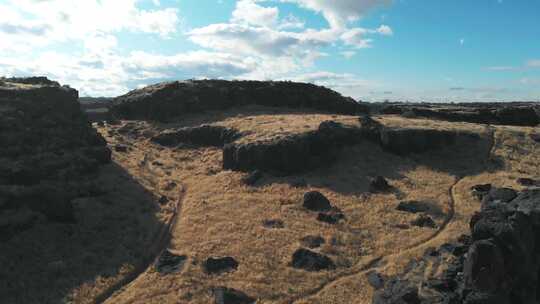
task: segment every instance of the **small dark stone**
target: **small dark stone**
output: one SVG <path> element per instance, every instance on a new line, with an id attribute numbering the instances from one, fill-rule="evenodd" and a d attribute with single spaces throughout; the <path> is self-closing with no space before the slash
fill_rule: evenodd
<path id="1" fill-rule="evenodd" d="M 432 228 L 436 228 L 437 226 L 436 224 L 430 216 L 424 215 L 419 215 L 415 220 L 411 221 L 411 225 L 421 227 Z"/>
<path id="2" fill-rule="evenodd" d="M 374 193 L 387 192 L 391 190 L 392 188 L 384 177 L 380 176 L 378 176 L 372 180 L 370 184 L 370 192 Z"/>
<path id="3" fill-rule="evenodd" d="M 492 186 L 491 184 L 480 184 L 472 187 L 471 186 L 471 191 L 472 195 L 476 197 L 477 199 L 482 200 L 484 196 L 486 196 L 489 192 L 491 190 Z"/>
<path id="4" fill-rule="evenodd" d="M 233 257 L 213 258 L 211 257 L 206 260 L 203 265 L 204 272 L 208 274 L 217 274 L 232 271 L 237 269 L 239 264 Z"/>
<path id="5" fill-rule="evenodd" d="M 257 181 L 261 179 L 263 176 L 262 172 L 258 170 L 254 170 L 242 179 L 242 182 L 246 185 L 251 186 L 255 185 Z"/>
<path id="6" fill-rule="evenodd" d="M 128 151 L 128 147 L 124 145 L 115 145 L 114 148 L 115 151 L 118 152 L 124 153 Z"/>
<path id="7" fill-rule="evenodd" d="M 213 293 L 215 301 L 214 304 L 254 304 L 257 300 L 253 298 L 240 291 L 233 289 L 225 287 L 218 287 L 213 289 Z"/>
<path id="8" fill-rule="evenodd" d="M 396 209 L 396 210 L 406 212 L 415 213 L 426 212 L 430 209 L 429 208 L 426 204 L 418 201 L 404 201 L 399 203 Z"/>
<path id="9" fill-rule="evenodd" d="M 302 245 L 302 246 L 310 248 L 317 248 L 321 246 L 321 245 L 325 243 L 325 239 L 319 236 L 306 236 L 301 239 L 300 242 Z"/>
<path id="10" fill-rule="evenodd" d="M 169 202 L 169 198 L 165 196 L 161 196 L 159 200 L 158 199 L 159 204 L 163 205 Z"/>
<path id="11" fill-rule="evenodd" d="M 329 211 L 332 207 L 329 200 L 322 194 L 319 192 L 315 191 L 312 191 L 305 193 L 303 199 L 303 207 L 309 210 L 314 211 Z"/>
<path id="12" fill-rule="evenodd" d="M 540 142 L 540 135 L 539 133 L 535 133 L 530 135 L 531 139 L 535 141 L 536 142 Z"/>
<path id="13" fill-rule="evenodd" d="M 518 178 L 517 181 L 517 183 L 523 186 L 532 186 L 536 184 L 536 181 L 530 178 Z"/>
<path id="14" fill-rule="evenodd" d="M 439 250 L 437 250 L 437 249 L 433 247 L 430 247 L 426 249 L 424 253 L 425 256 L 429 256 L 433 257 L 441 255 L 440 254 Z"/>
<path id="15" fill-rule="evenodd" d="M 339 211 L 336 211 L 332 210 L 332 211 L 324 213 L 322 212 L 318 214 L 317 219 L 318 221 L 323 222 L 330 224 L 335 224 L 339 222 L 341 220 L 345 218 L 344 214 Z"/>
<path id="16" fill-rule="evenodd" d="M 188 256 L 182 255 L 176 255 L 169 251 L 170 250 L 165 250 L 158 259 L 155 266 L 157 271 L 161 273 L 167 274 L 171 273 L 180 272 L 182 269 Z"/>
<path id="17" fill-rule="evenodd" d="M 280 229 L 284 228 L 284 224 L 282 220 L 278 220 L 272 219 L 270 220 L 265 220 L 263 221 L 263 225 L 265 228 L 274 229 Z"/>
<path id="18" fill-rule="evenodd" d="M 305 249 L 301 248 L 296 251 L 293 255 L 292 260 L 292 267 L 306 270 L 307 271 L 317 271 L 333 269 L 335 268 L 334 262 L 328 257 L 318 253 Z"/>

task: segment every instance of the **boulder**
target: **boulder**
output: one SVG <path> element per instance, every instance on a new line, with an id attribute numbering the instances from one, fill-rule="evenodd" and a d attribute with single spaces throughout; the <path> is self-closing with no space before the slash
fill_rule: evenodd
<path id="1" fill-rule="evenodd" d="M 492 187 L 492 185 L 490 184 L 480 184 L 472 187 L 471 188 L 471 192 L 473 196 L 480 200 L 481 200 L 486 196 L 487 196 Z"/>
<path id="2" fill-rule="evenodd" d="M 305 249 L 301 248 L 294 252 L 291 265 L 292 267 L 309 271 L 313 271 L 330 270 L 335 268 L 334 262 L 328 257 L 318 253 Z"/>
<path id="3" fill-rule="evenodd" d="M 536 181 L 534 179 L 528 178 L 519 178 L 515 181 L 519 184 L 523 186 L 532 186 L 536 184 Z"/>
<path id="4" fill-rule="evenodd" d="M 317 219 L 318 221 L 323 222 L 329 224 L 335 224 L 339 222 L 341 220 L 345 219 L 345 216 L 341 211 L 333 209 L 327 212 L 322 212 L 318 214 Z"/>
<path id="5" fill-rule="evenodd" d="M 235 259 L 231 257 L 227 257 L 213 258 L 211 257 L 206 260 L 203 265 L 203 269 L 205 273 L 210 274 L 220 274 L 220 273 L 233 271 L 237 269 L 239 264 Z"/>
<path id="6" fill-rule="evenodd" d="M 284 224 L 282 220 L 277 220 L 271 219 L 273 220 L 265 220 L 263 221 L 263 225 L 265 228 L 274 229 L 280 229 L 284 228 Z"/>
<path id="7" fill-rule="evenodd" d="M 218 287 L 213 289 L 214 301 L 215 304 L 255 304 L 256 300 L 242 292 L 237 290 L 225 287 Z"/>
<path id="8" fill-rule="evenodd" d="M 303 207 L 311 211 L 329 211 L 332 207 L 330 201 L 321 193 L 317 191 L 312 191 L 305 193 L 303 197 Z"/>
<path id="9" fill-rule="evenodd" d="M 420 304 L 422 303 L 418 293 L 418 288 L 409 282 L 407 281 L 396 280 L 392 280 L 387 282 L 384 289 L 379 290 L 374 293 L 373 304 Z"/>
<path id="10" fill-rule="evenodd" d="M 422 202 L 416 201 L 401 201 L 396 208 L 396 210 L 404 212 L 414 213 L 418 213 L 425 212 L 429 211 L 429 206 Z"/>
<path id="11" fill-rule="evenodd" d="M 177 255 L 166 249 L 159 257 L 155 264 L 155 267 L 157 271 L 163 274 L 175 273 L 181 271 L 188 257 L 184 255 Z"/>
<path id="12" fill-rule="evenodd" d="M 422 214 L 412 221 L 411 220 L 411 225 L 420 227 L 431 228 L 436 228 L 437 226 L 436 224 L 430 216 L 423 214 Z"/>
<path id="13" fill-rule="evenodd" d="M 254 170 L 254 171 L 250 173 L 242 179 L 242 181 L 245 185 L 250 186 L 251 186 L 255 185 L 257 181 L 261 179 L 263 177 L 263 173 L 262 172 L 258 170 Z"/>

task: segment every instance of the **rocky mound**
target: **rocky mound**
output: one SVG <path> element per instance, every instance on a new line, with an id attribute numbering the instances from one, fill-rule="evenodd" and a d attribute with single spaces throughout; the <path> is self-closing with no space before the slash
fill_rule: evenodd
<path id="1" fill-rule="evenodd" d="M 329 89 L 311 84 L 288 82 L 254 81 L 195 80 L 160 83 L 136 90 L 114 99 L 111 111 L 119 118 L 136 119 L 165 120 L 185 113 L 200 112 L 210 110 L 221 110 L 244 105 L 258 105 L 274 107 L 304 108 L 342 114 L 354 115 L 355 113 L 367 111 L 367 107 L 358 103 L 350 98 L 344 97 L 338 93 Z"/>
<path id="2" fill-rule="evenodd" d="M 0 212 L 4 212 L 1 230 L 15 231 L 13 225 L 24 226 L 20 223 L 6 220 L 6 212 L 14 213 L 21 209 L 26 209 L 46 215 L 51 220 L 70 221 L 74 220 L 70 199 L 84 188 L 78 182 L 83 176 L 96 170 L 100 165 L 110 161 L 111 154 L 104 139 L 90 126 L 85 115 L 81 112 L 78 102 L 78 92 L 68 87 L 64 87 L 45 78 L 36 77 L 27 79 L 13 78 L 3 78 L 0 87 L 0 141 L 2 145 L 0 149 Z"/>
<path id="3" fill-rule="evenodd" d="M 386 303 L 499 303 L 504 304 L 537 303 L 540 298 L 540 257 L 539 253 L 540 227 L 540 189 L 535 188 L 524 191 L 510 201 L 498 199 L 494 194 L 484 197 L 481 211 L 473 216 L 470 223 L 471 236 L 463 236 L 456 244 L 445 244 L 441 248 L 428 250 L 423 258 L 418 261 L 412 261 L 406 274 L 387 280 L 385 286 L 374 295 L 373 303 L 381 304 Z M 411 274 L 423 272 L 430 260 L 434 263 L 447 264 L 447 269 L 437 277 L 426 278 L 419 280 Z"/>
<path id="4" fill-rule="evenodd" d="M 406 105 L 392 105 L 382 108 L 380 113 L 387 114 L 397 114 L 409 117 L 420 117 L 436 119 L 454 122 L 465 122 L 485 124 L 509 125 L 522 126 L 537 126 L 540 122 L 540 118 L 534 106 L 518 105 L 513 105 L 481 107 L 444 108 L 440 109 L 428 107 L 413 107 Z"/>

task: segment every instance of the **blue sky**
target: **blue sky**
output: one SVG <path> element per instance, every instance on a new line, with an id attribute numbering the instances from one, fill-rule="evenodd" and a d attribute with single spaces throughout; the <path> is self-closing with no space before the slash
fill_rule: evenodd
<path id="1" fill-rule="evenodd" d="M 182 0 L 0 0 L 0 76 L 44 75 L 77 88 L 83 96 L 115 96 L 145 85 L 166 80 L 200 78 L 292 80 L 310 82 L 330 87 L 344 94 L 361 100 L 462 101 L 540 100 L 540 0 L 455 0 L 451 1 L 429 0 Z"/>

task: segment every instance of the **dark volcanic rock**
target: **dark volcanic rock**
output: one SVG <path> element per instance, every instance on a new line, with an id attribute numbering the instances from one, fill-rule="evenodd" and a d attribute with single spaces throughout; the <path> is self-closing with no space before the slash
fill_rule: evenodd
<path id="1" fill-rule="evenodd" d="M 184 255 L 176 255 L 169 251 L 170 250 L 165 250 L 158 259 L 155 266 L 157 271 L 161 273 L 167 274 L 171 273 L 180 272 L 182 269 L 188 257 Z"/>
<path id="2" fill-rule="evenodd" d="M 341 220 L 345 219 L 345 216 L 341 211 L 337 210 L 331 210 L 327 212 L 322 212 L 318 214 L 317 219 L 318 221 L 323 222 L 330 224 L 335 224 L 339 222 Z"/>
<path id="3" fill-rule="evenodd" d="M 309 248 L 317 248 L 321 246 L 321 245 L 325 243 L 325 239 L 319 236 L 306 236 L 301 239 L 300 242 L 302 245 L 303 246 Z"/>
<path id="4" fill-rule="evenodd" d="M 202 125 L 203 126 L 195 127 L 183 128 L 173 131 L 164 132 L 152 138 L 151 140 L 156 143 L 164 146 L 173 147 L 181 143 L 185 143 L 200 146 L 210 146 L 221 147 L 226 144 L 230 143 L 239 138 L 242 134 L 233 129 L 220 126 Z"/>
<path id="5" fill-rule="evenodd" d="M 534 179 L 528 178 L 519 178 L 515 181 L 519 184 L 523 186 L 532 186 L 536 184 L 536 181 Z"/>
<path id="6" fill-rule="evenodd" d="M 251 186 L 255 185 L 257 181 L 261 179 L 263 177 L 263 173 L 262 172 L 258 170 L 254 170 L 254 171 L 250 173 L 242 179 L 242 182 L 246 185 Z"/>
<path id="7" fill-rule="evenodd" d="M 396 210 L 406 212 L 415 213 L 426 212 L 429 210 L 429 206 L 422 202 L 416 201 L 402 201 L 404 202 L 400 202 L 396 208 Z"/>
<path id="8" fill-rule="evenodd" d="M 71 201 L 76 193 L 66 189 L 79 187 L 70 186 L 82 180 L 98 169 L 100 165 L 110 162 L 111 152 L 106 145 L 106 141 L 93 129 L 78 104 L 78 91 L 41 77 L 23 78 L 2 79 L 0 86 L 0 143 L 0 187 L 7 186 L 19 187 L 17 191 L 0 194 L 1 199 L 8 201 L 9 208 L 16 209 L 24 206 L 46 215 L 51 221 L 72 222 L 74 217 Z"/>
<path id="9" fill-rule="evenodd" d="M 209 258 L 204 262 L 203 267 L 204 271 L 208 274 L 217 274 L 232 271 L 237 269 L 239 264 L 234 258 L 230 257 L 225 257 L 221 258 Z"/>
<path id="10" fill-rule="evenodd" d="M 436 228 L 437 226 L 436 224 L 430 216 L 423 214 L 422 214 L 412 221 L 411 220 L 411 225 L 421 227 L 432 228 Z"/>
<path id="11" fill-rule="evenodd" d="M 124 145 L 115 145 L 114 148 L 115 151 L 118 152 L 124 153 L 128 151 L 128 147 Z"/>
<path id="12" fill-rule="evenodd" d="M 214 298 L 215 300 L 214 304 L 255 304 L 256 300 L 242 292 L 237 290 L 225 287 L 218 287 L 213 289 Z"/>
<path id="13" fill-rule="evenodd" d="M 284 224 L 282 220 L 265 220 L 263 221 L 263 225 L 265 228 L 274 229 L 280 229 L 284 228 Z"/>
<path id="14" fill-rule="evenodd" d="M 496 110 L 495 115 L 497 120 L 499 124 L 505 125 L 528 126 L 535 126 L 540 123 L 540 119 L 536 112 L 533 108 L 529 107 L 506 107 L 501 109 Z"/>
<path id="15" fill-rule="evenodd" d="M 535 141 L 536 142 L 540 142 L 540 134 L 538 133 L 534 133 L 530 135 L 531 139 Z"/>
<path id="16" fill-rule="evenodd" d="M 471 186 L 471 191 L 472 195 L 476 197 L 477 199 L 481 200 L 488 194 L 492 187 L 492 185 L 490 184 L 479 184 L 481 185 L 476 185 L 472 187 Z"/>
<path id="17" fill-rule="evenodd" d="M 161 83 L 135 90 L 114 99 L 111 110 L 117 117 L 131 119 L 165 120 L 182 114 L 215 110 L 221 110 L 244 105 L 258 105 L 274 107 L 299 108 L 306 108 L 334 113 L 354 115 L 359 112 L 369 111 L 367 107 L 358 103 L 350 98 L 344 97 L 332 90 L 310 84 L 286 82 L 250 81 L 200 80 L 191 80 L 189 81 Z"/>
<path id="18" fill-rule="evenodd" d="M 364 131 L 360 128 L 350 127 L 331 121 L 326 121 L 320 124 L 318 130 L 301 134 L 297 134 L 268 141 L 259 141 L 247 143 L 225 145 L 223 152 L 223 169 L 228 170 L 247 171 L 258 170 L 272 172 L 281 175 L 290 175 L 331 164 L 337 158 L 337 151 L 344 146 L 353 145 L 362 141 L 364 137 Z"/>
<path id="19" fill-rule="evenodd" d="M 303 207 L 309 210 L 314 211 L 329 211 L 332 207 L 330 201 L 321 193 L 317 191 L 311 191 L 306 193 L 305 193 L 303 197 Z"/>
<path id="20" fill-rule="evenodd" d="M 405 281 L 395 280 L 391 280 L 384 289 L 375 292 L 373 299 L 373 304 L 420 304 L 422 303 L 419 297 L 418 292 L 418 288 L 409 282 Z"/>
<path id="21" fill-rule="evenodd" d="M 385 178 L 381 176 L 378 176 L 372 180 L 369 187 L 370 192 L 374 193 L 387 192 L 391 190 L 392 190 L 392 188 Z"/>
<path id="22" fill-rule="evenodd" d="M 334 269 L 335 265 L 333 261 L 328 257 L 312 251 L 303 248 L 299 249 L 293 254 L 291 266 L 295 268 L 303 269 L 309 271 L 317 271 Z"/>
<path id="23" fill-rule="evenodd" d="M 482 201 L 482 205 L 484 206 L 488 204 L 497 203 L 507 203 L 513 200 L 517 196 L 517 192 L 515 190 L 508 188 L 492 188 L 488 193 L 488 194 L 483 197 Z"/>

